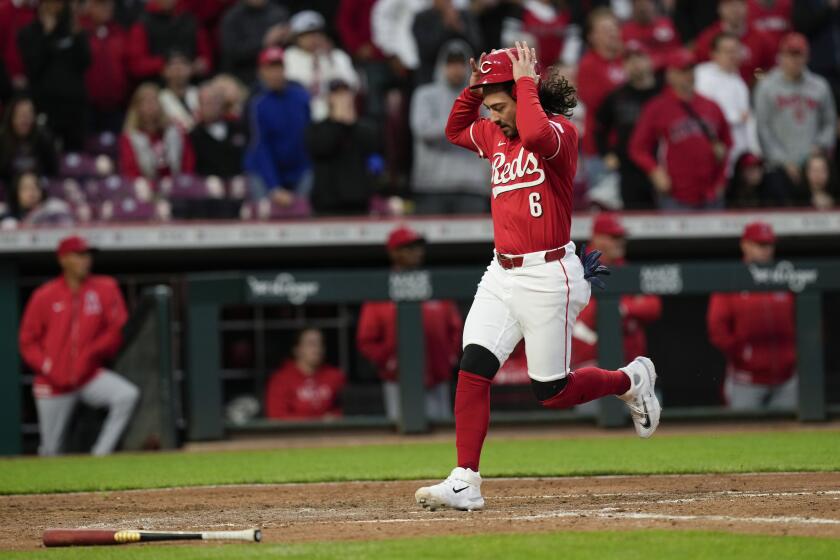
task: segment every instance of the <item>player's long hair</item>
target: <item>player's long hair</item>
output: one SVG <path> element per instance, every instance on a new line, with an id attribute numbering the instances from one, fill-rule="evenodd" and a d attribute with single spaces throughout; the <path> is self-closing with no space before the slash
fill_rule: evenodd
<path id="1" fill-rule="evenodd" d="M 572 116 L 573 109 L 577 106 L 576 90 L 561 73 L 562 66 L 558 65 L 553 65 L 544 70 L 540 78 L 538 90 L 539 99 L 542 107 L 547 113 L 558 114 L 562 115 L 568 118 Z"/>

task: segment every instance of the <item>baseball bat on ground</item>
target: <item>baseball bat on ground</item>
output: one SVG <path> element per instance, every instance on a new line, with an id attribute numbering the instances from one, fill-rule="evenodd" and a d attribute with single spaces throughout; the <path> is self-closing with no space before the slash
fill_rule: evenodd
<path id="1" fill-rule="evenodd" d="M 74 546 L 111 545 L 144 542 L 187 540 L 230 540 L 254 542 L 261 542 L 261 529 L 252 529 L 237 531 L 215 531 L 193 532 L 95 529 L 46 529 L 43 534 L 43 544 L 48 547 Z"/>

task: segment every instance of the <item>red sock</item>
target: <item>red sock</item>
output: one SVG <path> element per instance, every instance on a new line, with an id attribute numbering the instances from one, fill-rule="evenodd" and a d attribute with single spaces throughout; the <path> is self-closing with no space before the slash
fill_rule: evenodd
<path id="1" fill-rule="evenodd" d="M 568 408 L 609 395 L 622 395 L 630 389 L 630 378 L 622 371 L 612 371 L 591 367 L 579 369 L 569 374 L 566 386 L 555 396 L 540 403 L 547 408 Z"/>
<path id="2" fill-rule="evenodd" d="M 463 371 L 459 371 L 454 408 L 456 432 L 456 445 L 459 467 L 471 469 L 478 473 L 481 450 L 488 430 L 490 415 L 490 380 L 478 375 Z"/>

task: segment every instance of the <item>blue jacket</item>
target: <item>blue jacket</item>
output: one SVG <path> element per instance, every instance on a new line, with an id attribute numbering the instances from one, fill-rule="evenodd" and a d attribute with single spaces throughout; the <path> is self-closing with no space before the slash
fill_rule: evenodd
<path id="1" fill-rule="evenodd" d="M 248 111 L 250 130 L 250 141 L 244 157 L 244 168 L 248 173 L 258 175 L 264 182 L 267 189 L 271 190 L 278 186 L 292 190 L 305 173 L 310 167 L 305 141 L 305 132 L 310 123 L 309 95 L 303 87 L 293 83 L 288 83 L 282 92 L 262 91 L 253 96 L 249 104 Z"/>

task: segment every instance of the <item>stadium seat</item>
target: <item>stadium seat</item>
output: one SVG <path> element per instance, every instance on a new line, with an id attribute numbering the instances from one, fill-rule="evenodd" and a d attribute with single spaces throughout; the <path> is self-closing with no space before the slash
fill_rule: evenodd
<path id="1" fill-rule="evenodd" d="M 287 207 L 282 207 L 267 199 L 256 202 L 248 202 L 243 205 L 240 213 L 240 217 L 245 220 L 252 220 L 256 221 L 265 220 L 277 220 L 303 218 L 311 215 L 311 207 L 308 200 L 304 198 L 297 198 L 291 206 Z"/>
<path id="2" fill-rule="evenodd" d="M 111 222 L 165 221 L 170 218 L 171 210 L 167 201 L 160 201 L 156 202 L 149 200 L 143 200 L 137 197 L 126 197 L 119 200 L 108 200 L 102 203 L 99 216 L 102 221 Z"/>

